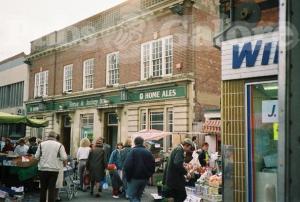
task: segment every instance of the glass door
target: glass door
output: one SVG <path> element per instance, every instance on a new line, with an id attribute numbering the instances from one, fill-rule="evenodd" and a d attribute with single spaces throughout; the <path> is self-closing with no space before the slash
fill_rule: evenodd
<path id="1" fill-rule="evenodd" d="M 246 88 L 247 94 L 247 105 L 246 109 L 247 121 L 247 172 L 248 202 L 259 202 L 272 201 L 276 202 L 277 177 L 278 139 L 278 82 L 267 82 L 265 83 L 261 83 L 247 84 Z"/>

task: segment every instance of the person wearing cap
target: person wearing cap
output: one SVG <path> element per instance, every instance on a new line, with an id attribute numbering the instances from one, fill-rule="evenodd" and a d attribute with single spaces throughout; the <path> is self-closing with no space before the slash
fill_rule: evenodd
<path id="1" fill-rule="evenodd" d="M 44 202 L 46 201 L 50 202 L 54 202 L 56 198 L 55 191 L 57 178 L 58 178 L 59 171 L 61 168 L 62 162 L 67 160 L 67 155 L 64 146 L 56 140 L 57 134 L 52 131 L 47 135 L 47 140 L 42 142 L 38 147 L 37 151 L 35 155 L 35 159 L 39 160 L 38 166 L 40 181 L 40 202 Z M 46 195 L 48 191 L 48 196 Z"/>
<path id="2" fill-rule="evenodd" d="M 166 185 L 167 189 L 166 197 L 175 199 L 174 200 L 174 202 L 184 202 L 187 196 L 185 189 L 185 184 L 186 180 L 185 177 L 187 174 L 187 170 L 185 167 L 185 153 L 190 152 L 192 149 L 194 144 L 192 140 L 188 138 L 184 140 L 182 144 L 178 145 L 171 153 L 166 168 L 164 175 L 164 179 L 163 184 Z"/>
<path id="3" fill-rule="evenodd" d="M 106 156 L 103 147 L 103 143 L 102 139 L 98 138 L 96 142 L 94 147 L 91 150 L 88 157 L 86 165 L 86 169 L 89 173 L 91 182 L 91 195 L 93 195 L 94 191 L 95 190 L 96 195 L 94 196 L 99 197 L 100 197 L 99 189 L 100 187 L 100 182 L 105 176 L 105 170 L 107 162 Z"/>
<path id="4" fill-rule="evenodd" d="M 14 151 L 14 153 L 18 154 L 20 156 L 26 156 L 29 149 L 29 145 L 28 147 L 25 143 L 25 139 L 21 138 L 18 142 L 18 147 L 17 145 Z"/>

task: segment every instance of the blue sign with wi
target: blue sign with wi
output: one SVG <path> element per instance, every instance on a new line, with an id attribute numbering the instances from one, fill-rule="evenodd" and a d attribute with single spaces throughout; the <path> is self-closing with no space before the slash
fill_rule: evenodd
<path id="1" fill-rule="evenodd" d="M 242 47 L 239 45 L 233 45 L 233 57 L 232 68 L 235 69 L 240 69 L 245 59 L 246 61 L 246 67 L 248 68 L 255 67 L 257 64 L 260 51 L 263 51 L 262 57 L 261 62 L 260 60 L 261 65 L 269 65 L 272 47 L 274 44 L 274 42 L 270 42 L 263 44 L 263 40 L 258 40 L 255 45 L 255 46 L 250 42 L 248 42 L 242 45 Z M 279 48 L 278 42 L 275 42 L 276 48 L 275 52 L 273 53 L 274 55 L 273 64 L 278 64 L 278 60 Z"/>

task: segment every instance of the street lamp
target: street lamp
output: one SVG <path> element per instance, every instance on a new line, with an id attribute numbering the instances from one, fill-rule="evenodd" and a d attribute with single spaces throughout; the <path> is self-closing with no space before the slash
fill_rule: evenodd
<path id="1" fill-rule="evenodd" d="M 128 89 L 124 86 L 123 86 L 120 92 L 120 100 L 123 101 L 128 101 Z"/>

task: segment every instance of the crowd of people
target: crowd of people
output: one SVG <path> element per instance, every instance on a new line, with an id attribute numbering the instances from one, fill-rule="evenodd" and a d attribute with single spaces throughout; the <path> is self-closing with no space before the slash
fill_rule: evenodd
<path id="1" fill-rule="evenodd" d="M 138 136 L 134 141 L 134 146 L 133 148 L 131 139 L 126 140 L 125 144 L 121 143 L 117 144 L 115 149 L 111 151 L 110 146 L 105 143 L 103 138 L 98 138 L 93 146 L 88 146 L 89 142 L 87 138 L 82 139 L 80 147 L 77 153 L 77 158 L 79 161 L 79 165 L 80 187 L 82 191 L 86 191 L 88 185 L 90 188 L 90 194 L 99 197 L 102 190 L 101 183 L 107 181 L 106 169 L 112 185 L 112 198 L 118 198 L 121 196 L 135 202 L 141 201 L 141 198 L 149 179 L 153 174 L 155 170 L 155 161 L 153 155 L 144 146 L 144 140 Z M 85 174 L 88 174 L 90 178 L 90 184 L 85 185 L 84 180 Z"/>
<path id="2" fill-rule="evenodd" d="M 112 188 L 112 198 L 124 197 L 132 202 L 140 202 L 145 188 L 148 183 L 149 179 L 155 172 L 155 161 L 153 156 L 149 150 L 145 148 L 143 138 L 137 136 L 134 140 L 134 147 L 131 139 L 127 139 L 125 143 L 118 143 L 113 150 L 110 145 L 106 143 L 104 138 L 97 138 L 94 142 L 84 137 L 80 142 L 76 157 L 78 162 L 78 170 L 80 181 L 80 190 L 84 191 L 90 190 L 90 194 L 96 197 L 100 197 L 103 185 L 110 180 Z M 38 165 L 40 181 L 40 201 L 46 201 L 51 202 L 59 200 L 58 189 L 63 187 L 63 169 L 67 162 L 67 155 L 64 147 L 59 141 L 59 135 L 54 132 L 50 132 L 46 140 L 42 142 L 33 137 L 28 139 L 27 143 L 25 139 L 21 139 L 14 145 L 10 139 L 7 137 L 1 147 L 1 152 L 6 153 L 13 152 L 21 156 L 28 155 L 33 155 Z M 188 171 L 187 164 L 190 160 L 190 157 L 193 152 L 198 152 L 199 159 L 199 163 L 204 167 L 208 166 L 209 160 L 208 149 L 209 145 L 205 143 L 199 149 L 195 138 L 191 139 L 186 139 L 179 145 L 172 150 L 165 168 L 163 180 L 164 190 L 163 195 L 168 198 L 172 198 L 176 202 L 183 202 L 187 196 L 185 188 L 187 182 L 191 177 Z M 88 184 L 84 178 L 89 175 L 89 181 Z"/>
<path id="3" fill-rule="evenodd" d="M 19 140 L 14 142 L 9 138 L 5 138 L 3 137 L 1 142 L 1 146 L 0 149 L 1 153 L 5 153 L 7 154 L 10 152 L 14 153 L 20 156 L 33 155 L 36 153 L 37 147 L 40 142 L 41 144 L 41 140 L 36 138 L 37 137 L 23 138 L 19 139 Z"/>

